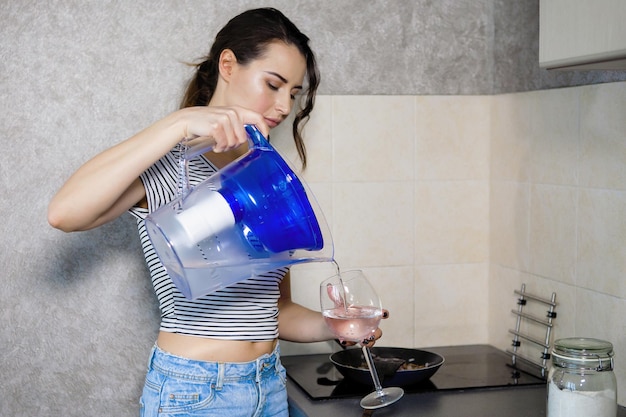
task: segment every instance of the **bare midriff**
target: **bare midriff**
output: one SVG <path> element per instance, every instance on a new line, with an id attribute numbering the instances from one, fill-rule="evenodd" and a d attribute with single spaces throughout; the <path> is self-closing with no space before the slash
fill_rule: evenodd
<path id="1" fill-rule="evenodd" d="M 247 341 L 224 340 L 198 337 L 160 331 L 157 341 L 157 344 L 160 349 L 171 354 L 194 360 L 216 362 L 247 362 L 252 361 L 265 354 L 271 354 L 274 350 L 277 344 L 277 340 L 255 342 Z"/>

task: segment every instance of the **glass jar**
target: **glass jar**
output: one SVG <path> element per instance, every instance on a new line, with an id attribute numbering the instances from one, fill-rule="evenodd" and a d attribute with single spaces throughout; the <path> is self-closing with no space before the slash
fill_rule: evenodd
<path id="1" fill-rule="evenodd" d="M 615 417 L 617 413 L 617 397 L 616 378 L 613 371 L 613 345 L 609 342 L 591 338 L 566 338 L 555 341 L 552 353 L 552 364 L 548 374 L 548 380 L 547 417 L 580 417 L 584 416 L 605 417 Z"/>

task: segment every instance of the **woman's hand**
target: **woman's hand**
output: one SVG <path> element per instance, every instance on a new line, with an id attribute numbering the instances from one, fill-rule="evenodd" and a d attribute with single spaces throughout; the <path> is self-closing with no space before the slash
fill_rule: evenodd
<path id="1" fill-rule="evenodd" d="M 241 107 L 215 107 L 198 106 L 179 110 L 183 123 L 182 137 L 187 140 L 187 145 L 194 149 L 210 148 L 213 152 L 220 153 L 234 149 L 247 142 L 248 137 L 243 125 L 250 124 L 256 125 L 263 135 L 267 137 L 269 133 L 269 128 L 262 115 Z"/>

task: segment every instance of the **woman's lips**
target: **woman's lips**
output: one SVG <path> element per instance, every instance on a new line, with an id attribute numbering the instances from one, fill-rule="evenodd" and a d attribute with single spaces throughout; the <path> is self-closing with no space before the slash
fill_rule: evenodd
<path id="1" fill-rule="evenodd" d="M 266 123 L 267 123 L 270 128 L 274 128 L 280 124 L 281 120 L 273 119 L 269 118 L 265 118 Z"/>

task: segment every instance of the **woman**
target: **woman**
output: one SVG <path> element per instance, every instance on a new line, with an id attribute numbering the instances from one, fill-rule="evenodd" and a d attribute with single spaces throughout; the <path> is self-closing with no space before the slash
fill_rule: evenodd
<path id="1" fill-rule="evenodd" d="M 143 416 L 169 415 L 226 416 L 288 416 L 284 369 L 279 360 L 278 336 L 285 340 L 307 342 L 330 340 L 333 336 L 326 326 L 320 313 L 291 302 L 289 273 L 286 268 L 252 278 L 193 301 L 184 298 L 156 259 L 154 249 L 147 238 L 144 222 L 146 216 L 176 196 L 177 184 L 170 178 L 176 178 L 180 142 L 184 139 L 215 141 L 214 150 L 190 161 L 190 182 L 193 186 L 247 151 L 244 124 L 255 124 L 266 136 L 290 114 L 297 95 L 306 92 L 304 107 L 298 110 L 293 123 L 293 135 L 302 163 L 306 165 L 305 150 L 300 131 L 313 108 L 319 77 L 314 55 L 305 36 L 281 13 L 273 8 L 246 11 L 232 19 L 218 34 L 206 59 L 200 64 L 186 91 L 181 108 L 128 139 L 94 157 L 75 172 L 51 201 L 48 215 L 49 223 L 54 227 L 68 232 L 92 229 L 110 221 L 129 210 L 135 217 L 162 314 L 160 330 L 151 357 L 141 402 Z"/>

